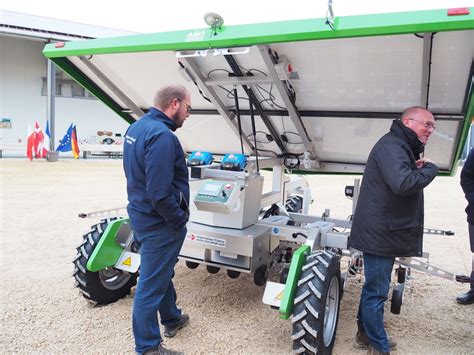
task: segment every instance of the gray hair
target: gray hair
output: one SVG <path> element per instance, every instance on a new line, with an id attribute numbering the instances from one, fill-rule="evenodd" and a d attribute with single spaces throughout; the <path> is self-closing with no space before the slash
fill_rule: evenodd
<path id="1" fill-rule="evenodd" d="M 173 84 L 175 85 L 170 85 L 164 86 L 157 91 L 154 97 L 154 106 L 158 107 L 163 110 L 167 109 L 172 103 L 173 99 L 184 100 L 187 94 L 189 94 L 187 90 L 184 86 L 177 84 Z"/>
<path id="2" fill-rule="evenodd" d="M 426 111 L 432 114 L 429 110 L 423 107 L 419 106 L 413 106 L 405 109 L 402 114 L 400 119 L 402 120 L 405 118 L 410 118 L 417 115 L 419 111 Z"/>

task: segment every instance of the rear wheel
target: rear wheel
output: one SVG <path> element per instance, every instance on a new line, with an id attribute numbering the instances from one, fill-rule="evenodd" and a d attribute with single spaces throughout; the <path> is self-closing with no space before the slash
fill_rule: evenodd
<path id="1" fill-rule="evenodd" d="M 109 223 L 117 218 L 105 219 L 98 224 L 92 226 L 91 231 L 83 236 L 83 242 L 76 248 L 77 252 L 76 256 L 73 261 L 75 267 L 74 276 L 76 282 L 76 286 L 86 299 L 95 303 L 102 305 L 112 303 L 130 294 L 132 288 L 137 282 L 138 273 L 133 274 L 111 267 L 105 268 L 96 272 L 87 271 L 87 263 L 89 259 L 107 227 Z"/>
<path id="2" fill-rule="evenodd" d="M 293 326 L 292 336 L 294 353 L 313 354 L 331 354 L 334 345 L 339 314 L 339 309 L 342 292 L 341 285 L 340 262 L 339 256 L 331 252 L 325 251 L 318 251 L 308 257 L 303 268 L 297 288 L 294 301 L 294 306 L 292 322 Z"/>

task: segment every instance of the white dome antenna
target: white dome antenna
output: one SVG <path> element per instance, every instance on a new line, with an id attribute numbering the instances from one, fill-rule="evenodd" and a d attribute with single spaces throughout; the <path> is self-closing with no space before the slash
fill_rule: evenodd
<path id="1" fill-rule="evenodd" d="M 209 12 L 205 14 L 203 18 L 206 24 L 211 27 L 214 32 L 214 36 L 215 35 L 217 34 L 217 29 L 222 27 L 224 23 L 224 21 L 222 17 L 216 13 L 210 12 Z"/>

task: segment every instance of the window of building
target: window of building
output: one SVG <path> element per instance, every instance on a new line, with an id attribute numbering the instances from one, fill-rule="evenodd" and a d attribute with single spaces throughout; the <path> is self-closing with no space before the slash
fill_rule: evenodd
<path id="1" fill-rule="evenodd" d="M 80 85 L 70 78 L 71 77 L 61 69 L 56 66 L 56 97 L 65 97 L 85 99 L 95 99 L 95 97 L 88 91 Z M 42 76 L 42 96 L 47 96 L 47 78 Z"/>

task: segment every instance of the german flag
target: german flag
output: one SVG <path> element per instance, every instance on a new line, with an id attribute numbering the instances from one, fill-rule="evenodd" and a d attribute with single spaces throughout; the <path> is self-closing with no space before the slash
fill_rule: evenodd
<path id="1" fill-rule="evenodd" d="M 72 152 L 74 156 L 75 160 L 79 158 L 79 154 L 80 152 L 78 143 L 76 126 L 74 125 L 72 130 L 71 139 Z"/>

